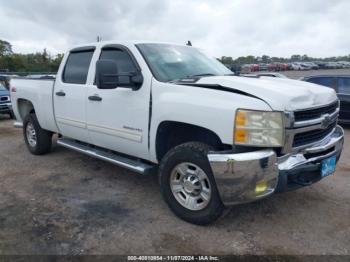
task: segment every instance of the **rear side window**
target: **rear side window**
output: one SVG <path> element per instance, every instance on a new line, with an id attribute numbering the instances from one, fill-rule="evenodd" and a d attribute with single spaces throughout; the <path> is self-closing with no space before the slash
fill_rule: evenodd
<path id="1" fill-rule="evenodd" d="M 78 52 L 70 53 L 70 54 L 67 60 L 63 74 L 62 80 L 66 83 L 79 84 L 86 84 L 87 77 L 92 56 L 94 51 L 92 50 L 90 51 Z"/>
<path id="2" fill-rule="evenodd" d="M 321 85 L 332 88 L 334 88 L 334 77 L 312 77 L 314 78 L 310 78 L 306 81 L 313 83 Z"/>
<path id="3" fill-rule="evenodd" d="M 119 72 L 121 73 L 136 72 L 137 70 L 136 66 L 128 53 L 122 50 L 118 49 L 105 49 L 107 50 L 102 50 L 100 57 L 100 59 L 107 59 L 115 61 L 117 64 Z"/>
<path id="4" fill-rule="evenodd" d="M 350 94 L 350 78 L 345 77 L 341 77 L 339 78 L 338 79 L 338 93 L 345 94 Z"/>

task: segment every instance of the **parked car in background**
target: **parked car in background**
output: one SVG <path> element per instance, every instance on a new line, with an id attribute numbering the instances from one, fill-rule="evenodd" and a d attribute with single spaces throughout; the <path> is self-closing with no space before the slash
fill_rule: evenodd
<path id="1" fill-rule="evenodd" d="M 243 74 L 239 76 L 247 77 L 251 77 L 255 78 L 260 77 L 268 77 L 285 78 L 289 78 L 287 77 L 283 74 L 276 72 L 255 72 L 257 73 L 249 74 Z"/>
<path id="2" fill-rule="evenodd" d="M 260 69 L 258 64 L 251 64 L 250 67 L 251 72 L 258 72 Z"/>
<path id="3" fill-rule="evenodd" d="M 242 66 L 238 64 L 232 64 L 234 65 L 230 65 L 229 69 L 236 75 L 239 75 L 242 69 Z"/>
<path id="4" fill-rule="evenodd" d="M 286 70 L 293 70 L 292 65 L 292 63 L 287 63 L 287 67 L 288 69 Z"/>
<path id="5" fill-rule="evenodd" d="M 277 65 L 275 63 L 272 63 L 268 64 L 268 71 L 277 71 Z"/>
<path id="6" fill-rule="evenodd" d="M 312 62 L 303 62 L 302 64 L 310 68 L 311 69 L 318 70 L 319 68 L 319 67 L 316 63 Z"/>
<path id="7" fill-rule="evenodd" d="M 344 61 L 341 61 L 337 62 L 342 68 L 350 68 L 350 62 Z"/>
<path id="8" fill-rule="evenodd" d="M 304 70 L 312 70 L 313 68 L 313 64 L 311 64 L 308 62 L 300 62 L 301 66 L 304 67 Z"/>
<path id="9" fill-rule="evenodd" d="M 259 66 L 259 70 L 262 71 L 267 71 L 268 69 L 268 64 L 262 63 L 260 63 Z"/>
<path id="10" fill-rule="evenodd" d="M 339 65 L 335 62 L 327 62 L 327 68 L 330 69 L 335 69 L 339 68 Z"/>
<path id="11" fill-rule="evenodd" d="M 12 118 L 14 118 L 14 115 L 12 109 L 11 101 L 10 96 L 10 92 L 4 85 L 0 83 L 0 114 L 7 114 Z"/>
<path id="12" fill-rule="evenodd" d="M 294 62 L 290 64 L 291 71 L 292 70 L 301 70 L 301 66 L 298 64 Z"/>
<path id="13" fill-rule="evenodd" d="M 350 124 L 350 75 L 320 75 L 318 76 L 313 76 L 302 78 L 303 81 L 305 81 L 325 86 L 329 87 L 335 90 L 337 94 L 340 101 L 340 107 L 339 122 L 341 123 Z"/>
<path id="14" fill-rule="evenodd" d="M 312 69 L 308 66 L 302 63 L 298 62 L 293 62 L 292 65 L 292 69 L 295 70 L 309 70 Z"/>
<path id="15" fill-rule="evenodd" d="M 319 69 L 327 69 L 328 67 L 327 68 L 327 63 L 325 62 L 318 61 L 314 63 L 317 64 Z"/>
<path id="16" fill-rule="evenodd" d="M 241 67 L 241 73 L 250 73 L 251 71 L 251 65 L 249 64 L 243 64 Z"/>
<path id="17" fill-rule="evenodd" d="M 289 67 L 288 64 L 284 63 L 278 63 L 279 71 L 287 71 Z"/>

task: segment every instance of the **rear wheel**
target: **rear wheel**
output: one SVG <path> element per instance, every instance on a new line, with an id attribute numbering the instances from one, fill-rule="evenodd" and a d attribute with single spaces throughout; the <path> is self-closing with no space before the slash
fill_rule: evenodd
<path id="1" fill-rule="evenodd" d="M 202 143 L 194 142 L 190 142 L 178 146 L 169 151 L 164 157 L 161 162 L 159 170 L 159 178 L 161 187 L 162 195 L 172 211 L 180 218 L 191 223 L 202 225 L 208 224 L 213 222 L 221 216 L 224 208 L 218 193 L 213 175 L 207 157 L 207 153 L 212 148 Z"/>
<path id="2" fill-rule="evenodd" d="M 51 148 L 52 142 L 52 133 L 41 128 L 35 114 L 30 114 L 25 117 L 23 124 L 23 133 L 25 142 L 30 152 L 35 155 L 41 155 L 49 152 Z"/>

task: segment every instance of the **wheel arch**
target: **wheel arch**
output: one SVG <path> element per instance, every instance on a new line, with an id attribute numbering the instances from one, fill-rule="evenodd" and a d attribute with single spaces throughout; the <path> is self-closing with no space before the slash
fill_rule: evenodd
<path id="1" fill-rule="evenodd" d="M 204 127 L 199 126 L 183 122 L 173 121 L 162 121 L 158 126 L 156 133 L 156 143 L 155 147 L 156 155 L 157 160 L 160 161 L 169 150 L 174 147 L 181 144 L 192 141 L 201 142 L 209 145 L 219 150 L 229 146 L 222 143 L 222 141 L 218 135 L 213 131 Z"/>
<path id="2" fill-rule="evenodd" d="M 33 103 L 30 101 L 26 99 L 21 98 L 17 100 L 17 104 L 18 112 L 22 121 L 24 120 L 24 119 L 28 114 L 35 113 L 35 109 Z"/>

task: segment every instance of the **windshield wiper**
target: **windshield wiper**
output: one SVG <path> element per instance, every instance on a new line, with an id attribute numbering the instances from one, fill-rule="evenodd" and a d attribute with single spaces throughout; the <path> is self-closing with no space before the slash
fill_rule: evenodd
<path id="1" fill-rule="evenodd" d="M 186 76 L 186 78 L 201 77 L 206 76 L 217 76 L 215 74 L 209 73 L 205 73 L 201 74 L 197 74 L 191 75 Z"/>
<path id="2" fill-rule="evenodd" d="M 210 73 L 202 73 L 204 74 L 200 74 L 188 75 L 182 78 L 178 79 L 175 79 L 168 82 L 171 83 L 172 83 L 184 80 L 191 80 L 191 79 L 203 77 L 208 76 L 217 76 L 217 75 Z"/>

